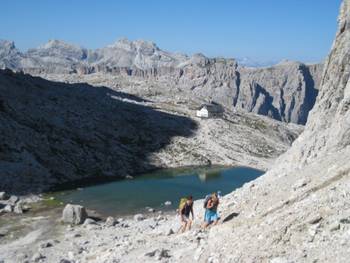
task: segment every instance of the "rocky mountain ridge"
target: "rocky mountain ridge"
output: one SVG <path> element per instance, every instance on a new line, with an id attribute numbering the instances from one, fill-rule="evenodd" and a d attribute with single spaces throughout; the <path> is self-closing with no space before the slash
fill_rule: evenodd
<path id="1" fill-rule="evenodd" d="M 104 48 L 94 50 L 90 50 L 53 39 L 46 44 L 22 53 L 16 49 L 13 42 L 5 41 L 0 42 L 0 67 L 23 71 L 30 74 L 42 76 L 51 75 L 59 75 L 74 76 L 78 83 L 83 76 L 99 73 L 103 74 L 109 79 L 108 75 L 130 78 L 147 81 L 151 80 L 161 83 L 165 86 L 171 86 L 191 97 L 200 97 L 207 101 L 213 100 L 232 110 L 253 112 L 259 114 L 268 116 L 281 121 L 305 124 L 308 114 L 314 103 L 317 94 L 319 81 L 322 70 L 322 64 L 308 65 L 298 62 L 292 62 L 280 64 L 271 67 L 255 69 L 240 66 L 235 59 L 217 58 L 209 58 L 201 54 L 195 54 L 191 56 L 163 51 L 154 43 L 142 40 L 132 41 L 122 39 Z"/>

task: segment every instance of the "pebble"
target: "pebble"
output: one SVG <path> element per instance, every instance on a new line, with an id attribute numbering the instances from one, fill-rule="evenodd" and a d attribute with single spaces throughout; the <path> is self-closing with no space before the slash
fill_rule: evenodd
<path id="1" fill-rule="evenodd" d="M 95 220 L 90 218 L 89 218 L 85 219 L 83 226 L 84 225 L 89 225 L 93 224 L 96 225 L 97 224 Z"/>
<path id="2" fill-rule="evenodd" d="M 40 244 L 39 243 L 39 248 L 43 248 L 41 249 L 52 247 L 53 246 L 52 242 L 48 241 L 47 241 L 45 242 L 44 242 Z"/>
<path id="3" fill-rule="evenodd" d="M 111 227 L 118 223 L 113 217 L 109 216 L 106 220 L 105 224 L 107 224 L 105 225 Z"/>
<path id="4" fill-rule="evenodd" d="M 31 261 L 37 262 L 41 261 L 40 260 L 45 258 L 42 254 L 38 252 L 39 253 L 35 253 L 31 259 L 33 260 Z"/>
<path id="5" fill-rule="evenodd" d="M 167 234 L 167 236 L 169 236 L 175 233 L 173 230 L 173 229 L 170 228 Z"/>
<path id="6" fill-rule="evenodd" d="M 340 229 L 340 225 L 339 222 L 335 222 L 331 224 L 329 228 L 330 231 L 335 231 Z"/>
<path id="7" fill-rule="evenodd" d="M 321 221 L 322 219 L 323 218 L 319 215 L 317 215 L 315 216 L 308 221 L 309 224 L 315 224 Z"/>
<path id="8" fill-rule="evenodd" d="M 137 221 L 141 221 L 145 219 L 144 215 L 142 214 L 138 214 L 134 215 L 134 220 Z"/>

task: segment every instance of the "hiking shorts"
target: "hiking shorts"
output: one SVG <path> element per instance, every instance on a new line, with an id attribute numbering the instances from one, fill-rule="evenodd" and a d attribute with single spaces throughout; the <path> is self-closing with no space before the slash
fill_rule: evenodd
<path id="1" fill-rule="evenodd" d="M 182 221 L 186 222 L 186 223 L 190 221 L 190 219 L 189 215 L 182 214 L 181 216 L 182 220 Z"/>
<path id="2" fill-rule="evenodd" d="M 218 220 L 219 218 L 218 213 L 215 211 L 208 209 L 207 208 L 205 212 L 205 216 L 204 218 L 205 222 L 210 223 L 211 223 Z"/>

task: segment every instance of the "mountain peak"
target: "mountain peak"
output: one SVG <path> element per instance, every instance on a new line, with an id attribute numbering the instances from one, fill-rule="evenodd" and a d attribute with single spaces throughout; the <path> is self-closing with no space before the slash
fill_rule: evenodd
<path id="1" fill-rule="evenodd" d="M 63 41 L 61 40 L 54 39 L 50 40 L 46 43 L 38 47 L 40 49 L 51 49 L 55 48 L 74 49 L 81 49 L 80 47 L 74 44 L 71 44 Z"/>
<path id="2" fill-rule="evenodd" d="M 16 48 L 14 42 L 15 41 L 11 41 L 0 39 L 0 47 L 3 48 L 10 49 L 14 49 Z"/>
<path id="3" fill-rule="evenodd" d="M 143 40 L 141 39 L 132 41 L 127 38 L 121 38 L 111 45 L 110 45 L 106 47 L 113 48 L 118 48 L 123 49 L 129 51 L 136 51 L 138 50 L 142 52 L 143 50 L 147 50 L 149 53 L 149 51 L 154 52 L 155 50 L 159 50 L 158 46 L 153 42 L 151 41 Z"/>

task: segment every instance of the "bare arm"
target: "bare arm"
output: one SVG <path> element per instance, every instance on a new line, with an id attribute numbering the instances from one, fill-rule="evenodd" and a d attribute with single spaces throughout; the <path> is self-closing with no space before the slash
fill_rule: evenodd
<path id="1" fill-rule="evenodd" d="M 214 206 L 212 205 L 214 205 L 212 200 L 209 200 L 207 204 L 207 208 L 210 209 Z"/>

